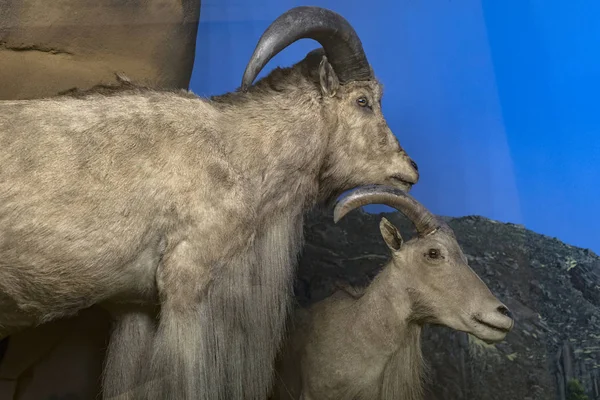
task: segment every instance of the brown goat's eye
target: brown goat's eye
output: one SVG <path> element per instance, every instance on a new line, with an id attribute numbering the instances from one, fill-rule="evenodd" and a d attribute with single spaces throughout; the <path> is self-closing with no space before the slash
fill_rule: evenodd
<path id="1" fill-rule="evenodd" d="M 357 100 L 357 104 L 361 107 L 365 107 L 368 106 L 368 100 L 364 97 L 359 97 Z"/>
<path id="2" fill-rule="evenodd" d="M 440 257 L 440 253 L 439 250 L 435 249 L 429 249 L 427 253 L 427 256 L 432 259 L 436 259 Z"/>

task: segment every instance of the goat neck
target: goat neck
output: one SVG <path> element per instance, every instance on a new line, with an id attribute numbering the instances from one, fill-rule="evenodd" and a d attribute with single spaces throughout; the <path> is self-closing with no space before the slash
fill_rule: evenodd
<path id="1" fill-rule="evenodd" d="M 390 284 L 393 271 L 389 268 L 384 268 L 373 280 L 365 290 L 363 295 L 356 300 L 355 307 L 356 312 L 353 332 L 360 333 L 366 342 L 360 345 L 377 346 L 382 355 L 389 356 L 399 350 L 405 345 L 404 341 L 416 332 L 420 332 L 420 326 L 411 320 L 411 305 L 408 293 L 404 290 L 398 290 L 398 286 Z"/>
<path id="2" fill-rule="evenodd" d="M 327 132 L 328 121 L 324 116 L 314 87 L 310 89 L 295 87 L 284 91 L 253 92 L 248 94 L 238 93 L 235 99 L 235 107 L 225 107 L 223 120 L 233 128 L 222 130 L 231 137 L 222 138 L 233 162 L 240 171 L 245 171 L 245 175 L 255 186 L 261 189 L 261 197 L 258 209 L 264 212 L 286 209 L 299 195 L 302 199 L 300 207 L 312 206 L 317 200 L 316 196 L 319 189 L 319 174 L 326 150 L 328 137 Z"/>

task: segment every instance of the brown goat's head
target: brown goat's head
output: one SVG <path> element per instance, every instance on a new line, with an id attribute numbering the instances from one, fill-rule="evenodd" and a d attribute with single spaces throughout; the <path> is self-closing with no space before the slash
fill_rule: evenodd
<path id="1" fill-rule="evenodd" d="M 386 184 L 408 191 L 420 180 L 417 165 L 405 152 L 388 126 L 381 109 L 382 86 L 375 78 L 356 32 L 344 18 L 332 11 L 317 7 L 296 7 L 278 17 L 262 35 L 246 68 L 242 82 L 241 90 L 246 91 L 268 61 L 290 44 L 302 38 L 311 38 L 319 42 L 323 47 L 309 53 L 295 68 L 304 68 L 304 72 L 318 88 L 325 115 L 332 121 L 325 164 L 321 172 L 321 179 L 325 184 L 329 183 L 334 191 L 342 191 L 365 184 Z"/>
<path id="2" fill-rule="evenodd" d="M 392 254 L 392 259 L 388 265 L 391 270 L 394 291 L 403 291 L 405 295 L 398 298 L 408 299 L 411 309 L 409 319 L 418 323 L 429 323 L 445 325 L 453 329 L 470 333 L 489 343 L 501 341 L 514 326 L 514 321 L 508 308 L 498 300 L 470 267 L 451 229 L 445 222 L 438 219 L 407 193 L 392 188 L 372 185 L 358 189 L 337 204 L 335 214 L 336 221 L 355 208 L 366 204 L 379 203 L 388 205 L 395 208 L 407 216 L 414 224 L 419 235 L 405 243 L 396 227 L 383 217 L 380 226 L 381 233 Z"/>

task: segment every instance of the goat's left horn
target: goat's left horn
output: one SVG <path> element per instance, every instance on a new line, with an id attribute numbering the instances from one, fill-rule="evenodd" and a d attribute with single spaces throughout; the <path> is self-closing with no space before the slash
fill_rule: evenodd
<path id="1" fill-rule="evenodd" d="M 360 40 L 355 30 L 345 18 L 330 10 L 319 7 L 309 6 L 300 6 L 291 9 L 279 16 L 267 29 L 261 37 L 247 65 L 242 81 L 241 90 L 246 91 L 265 65 L 277 54 L 289 45 L 302 38 L 309 38 L 315 40 L 321 44 L 340 82 L 345 83 L 351 81 L 372 79 L 373 75 Z"/>
<path id="2" fill-rule="evenodd" d="M 358 188 L 342 199 L 337 202 L 334 211 L 334 222 L 336 223 L 351 211 L 362 206 L 373 204 L 383 204 L 394 208 L 402 213 L 414 224 L 416 229 L 420 236 L 424 236 L 432 232 L 440 227 L 440 221 L 420 203 L 410 195 L 399 189 L 383 185 L 367 185 Z"/>

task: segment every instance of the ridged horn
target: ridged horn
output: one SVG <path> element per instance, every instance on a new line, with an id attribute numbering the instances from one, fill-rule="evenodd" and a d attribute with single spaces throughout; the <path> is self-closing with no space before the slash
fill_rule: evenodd
<path id="1" fill-rule="evenodd" d="M 354 29 L 344 17 L 330 10 L 313 6 L 301 6 L 293 8 L 279 16 L 267 29 L 260 38 L 252 56 L 247 64 L 242 81 L 241 89 L 245 92 L 268 62 L 277 54 L 285 48 L 300 39 L 307 38 L 315 40 L 321 44 L 329 61 L 342 84 L 351 81 L 373 79 L 372 72 L 365 54 L 360 40 Z"/>
<path id="2" fill-rule="evenodd" d="M 358 188 L 342 199 L 337 202 L 334 209 L 334 222 L 336 223 L 351 211 L 362 206 L 373 204 L 383 204 L 394 208 L 404 214 L 414 225 L 420 236 L 424 236 L 439 228 L 441 224 L 439 220 L 420 203 L 410 195 L 399 189 L 383 185 L 367 185 Z"/>

